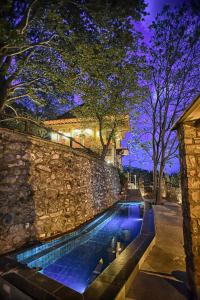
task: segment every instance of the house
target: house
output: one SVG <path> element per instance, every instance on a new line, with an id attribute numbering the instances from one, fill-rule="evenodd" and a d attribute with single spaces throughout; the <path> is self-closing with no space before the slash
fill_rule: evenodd
<path id="1" fill-rule="evenodd" d="M 172 128 L 178 131 L 181 168 L 181 180 L 182 196 L 183 218 L 184 245 L 186 254 L 186 264 L 187 272 L 191 289 L 194 293 L 194 299 L 200 299 L 200 94 L 192 103 Z"/>
<path id="2" fill-rule="evenodd" d="M 44 121 L 44 124 L 51 127 L 55 132 L 51 132 L 51 140 L 57 142 L 65 144 L 74 148 L 81 148 L 83 144 L 83 146 L 92 150 L 97 153 L 101 153 L 102 146 L 100 141 L 99 130 L 99 125 L 96 120 L 85 121 L 79 118 L 75 115 L 74 110 L 71 110 L 56 118 L 56 119 Z M 106 156 L 106 161 L 118 167 L 122 167 L 122 158 L 124 155 L 128 155 L 128 149 L 122 146 L 122 141 L 125 137 L 126 132 L 130 131 L 129 120 L 129 115 L 119 117 L 121 121 L 122 125 L 117 128 L 115 136 L 112 140 L 109 146 L 108 154 Z M 109 134 L 109 129 L 104 129 L 102 132 L 105 141 Z M 80 144 L 75 143 L 76 140 Z M 75 141 L 71 140 L 72 137 Z M 58 134 L 62 132 L 62 135 Z M 108 117 L 108 119 L 112 117 Z"/>

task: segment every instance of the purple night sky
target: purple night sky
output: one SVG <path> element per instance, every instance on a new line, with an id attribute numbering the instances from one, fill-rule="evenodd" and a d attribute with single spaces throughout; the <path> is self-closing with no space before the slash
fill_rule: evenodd
<path id="1" fill-rule="evenodd" d="M 148 14 L 144 19 L 144 21 L 142 22 L 138 22 L 137 27 L 138 30 L 142 32 L 143 32 L 145 39 L 148 42 L 150 35 L 149 29 L 148 28 L 149 26 L 155 18 L 157 14 L 161 12 L 164 5 L 169 5 L 174 7 L 175 6 L 179 6 L 185 2 L 184 0 L 147 0 L 145 1 L 148 6 L 147 5 L 146 11 Z"/>
<path id="2" fill-rule="evenodd" d="M 149 15 L 145 17 L 143 22 L 139 22 L 135 25 L 137 30 L 142 32 L 144 36 L 146 44 L 147 43 L 148 43 L 150 36 L 150 32 L 148 28 L 158 13 L 160 13 L 164 5 L 177 6 L 179 6 L 185 2 L 184 0 L 147 0 L 145 1 L 148 5 L 146 9 L 146 10 Z M 144 159 L 145 155 L 140 151 L 139 150 L 137 157 L 134 155 L 130 155 L 123 158 L 123 165 L 130 165 L 134 167 L 139 168 L 150 170 L 152 170 L 152 163 L 150 159 Z M 179 171 L 179 161 L 178 159 L 174 159 L 172 166 L 170 166 L 166 167 L 166 172 L 171 173 Z M 126 137 L 122 143 L 124 147 L 126 146 L 129 139 L 131 139 L 131 134 L 127 132 Z"/>

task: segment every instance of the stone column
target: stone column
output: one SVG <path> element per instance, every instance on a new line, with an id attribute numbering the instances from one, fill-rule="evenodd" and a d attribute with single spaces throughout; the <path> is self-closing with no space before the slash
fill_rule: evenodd
<path id="1" fill-rule="evenodd" d="M 182 199 L 183 217 L 183 222 L 184 244 L 186 256 L 186 265 L 189 283 L 192 291 L 194 294 L 195 299 L 200 299 L 200 127 L 195 125 L 181 124 L 178 129 L 180 144 L 181 172 Z"/>

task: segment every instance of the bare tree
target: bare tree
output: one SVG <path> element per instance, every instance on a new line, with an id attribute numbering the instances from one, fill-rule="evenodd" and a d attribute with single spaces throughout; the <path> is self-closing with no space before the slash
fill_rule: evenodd
<path id="1" fill-rule="evenodd" d="M 167 165 L 177 156 L 178 144 L 176 134 L 171 130 L 172 126 L 177 118 L 183 111 L 190 102 L 193 97 L 199 92 L 200 67 L 200 21 L 198 17 L 193 14 L 189 7 L 184 6 L 180 9 L 170 9 L 167 5 L 151 26 L 152 36 L 151 42 L 149 48 L 147 68 L 147 83 L 149 90 L 148 97 L 138 109 L 140 116 L 135 118 L 135 131 L 133 135 L 133 139 L 131 143 L 136 142 L 147 154 L 152 159 L 153 165 L 153 179 L 155 199 L 158 204 L 161 200 L 161 185 L 164 171 Z M 138 126 L 137 121 L 142 118 L 143 120 L 143 126 Z"/>

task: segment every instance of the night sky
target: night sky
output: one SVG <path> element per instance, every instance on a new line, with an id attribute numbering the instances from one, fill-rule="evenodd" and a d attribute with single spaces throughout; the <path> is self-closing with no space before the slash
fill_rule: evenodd
<path id="1" fill-rule="evenodd" d="M 150 15 L 145 18 L 146 23 L 151 23 L 151 22 L 155 17 L 157 14 L 158 13 L 162 10 L 163 6 L 163 5 L 178 6 L 185 2 L 182 0 L 147 0 L 145 1 L 148 5 L 147 9 L 146 9 L 149 14 L 150 12 Z"/>
<path id="2" fill-rule="evenodd" d="M 177 6 L 179 6 L 185 2 L 184 0 L 147 0 L 145 1 L 148 5 L 146 9 L 146 11 L 150 14 L 145 17 L 143 22 L 138 22 L 136 25 L 136 29 L 142 32 L 144 36 L 146 43 L 148 43 L 150 36 L 150 32 L 148 28 L 158 13 L 160 13 L 164 5 Z M 152 170 L 152 161 L 148 160 L 144 160 L 142 159 L 143 153 L 141 152 L 142 153 L 138 153 L 138 161 L 135 156 L 131 155 L 128 156 L 123 158 L 123 165 L 130 165 L 134 167 L 141 168 L 149 170 Z M 179 171 L 179 160 L 174 158 L 173 165 L 169 167 L 166 167 L 166 171 L 170 174 Z M 127 133 L 126 138 L 123 143 L 123 146 L 126 146 L 128 140 L 131 139 L 131 134 Z"/>
<path id="3" fill-rule="evenodd" d="M 148 6 L 147 5 L 146 11 L 149 15 L 146 16 L 143 22 L 139 22 L 137 25 L 137 29 L 143 32 L 145 39 L 148 43 L 149 36 L 150 38 L 150 33 L 148 28 L 156 16 L 157 14 L 161 12 L 164 5 L 169 5 L 174 7 L 175 6 L 179 6 L 185 2 L 184 0 L 147 0 L 145 1 Z"/>

